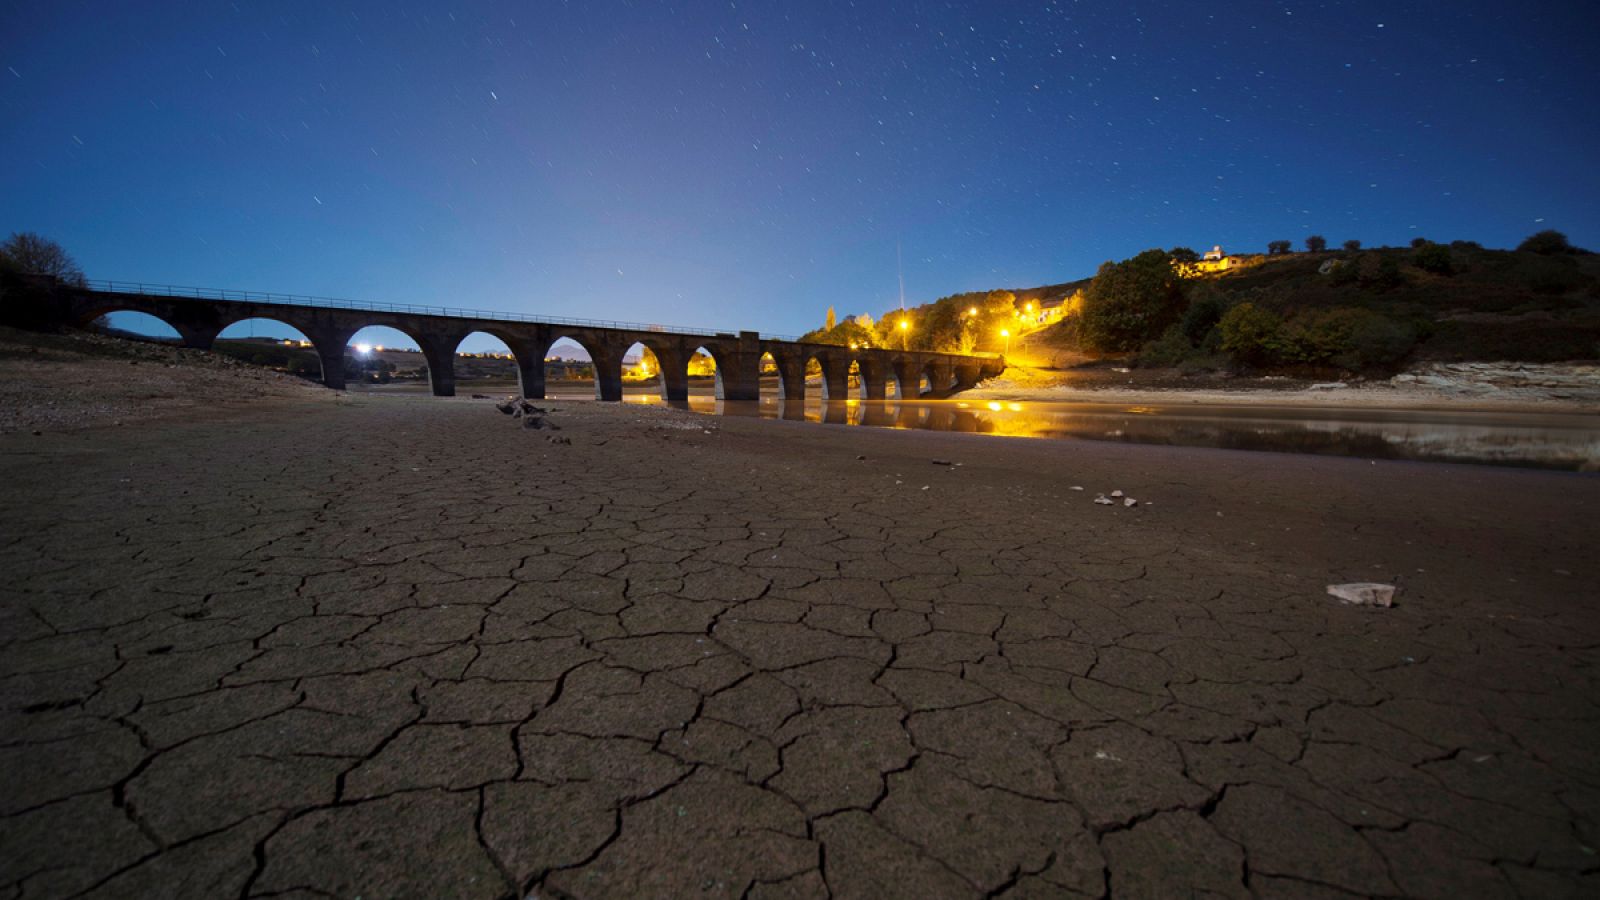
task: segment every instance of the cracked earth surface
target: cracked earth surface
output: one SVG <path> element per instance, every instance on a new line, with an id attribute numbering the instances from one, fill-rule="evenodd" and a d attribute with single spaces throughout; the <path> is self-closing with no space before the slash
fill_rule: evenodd
<path id="1" fill-rule="evenodd" d="M 0 896 L 754 896 L 1593 896 L 1600 892 L 1595 519 L 1600 479 L 1539 472 L 814 426 L 585 403 L 558 403 L 564 446 L 472 402 L 369 397 L 338 404 L 272 404 L 207 420 L 0 440 L 0 647 Z M 1395 608 L 1344 607 L 1322 593 L 1329 581 L 1399 581 Z M 1155 505 L 1107 509 L 1089 499 L 1117 487 Z"/>

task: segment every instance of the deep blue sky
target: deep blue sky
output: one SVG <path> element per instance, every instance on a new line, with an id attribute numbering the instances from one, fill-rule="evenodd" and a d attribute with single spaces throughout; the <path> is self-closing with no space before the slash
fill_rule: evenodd
<path id="1" fill-rule="evenodd" d="M 788 333 L 819 325 L 826 308 L 875 314 L 897 304 L 896 243 L 902 244 L 907 301 L 920 303 L 951 292 L 1072 280 L 1152 245 L 1260 249 L 1273 238 L 1402 243 L 1417 235 L 1506 246 L 1541 228 L 1560 228 L 1581 246 L 1600 246 L 1599 2 L 1115 2 L 508 3 L 0 0 L 0 232 L 34 230 L 63 242 L 91 276 Z"/>

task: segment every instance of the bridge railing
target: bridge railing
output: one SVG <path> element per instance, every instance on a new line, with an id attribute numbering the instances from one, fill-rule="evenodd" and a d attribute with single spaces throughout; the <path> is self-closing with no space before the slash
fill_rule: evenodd
<path id="1" fill-rule="evenodd" d="M 561 325 L 699 336 L 736 335 L 738 331 L 728 329 L 696 328 L 606 320 L 553 316 L 537 316 L 499 311 L 365 301 L 326 297 L 228 289 L 207 288 L 91 279 L 85 285 L 88 289 L 103 292 L 196 299 L 224 300 L 279 305 L 305 306 L 344 310 L 369 311 L 541 324 Z"/>

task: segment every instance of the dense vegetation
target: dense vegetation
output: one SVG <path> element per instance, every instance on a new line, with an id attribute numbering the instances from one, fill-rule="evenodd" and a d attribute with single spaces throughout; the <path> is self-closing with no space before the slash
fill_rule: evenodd
<path id="1" fill-rule="evenodd" d="M 1186 370 L 1391 371 L 1413 361 L 1505 360 L 1546 361 L 1600 358 L 1600 256 L 1574 247 L 1557 231 L 1532 235 L 1515 250 L 1492 250 L 1470 241 L 1439 243 L 1419 237 L 1408 247 L 1363 248 L 1358 240 L 1346 240 L 1334 250 L 1320 234 L 1307 237 L 1303 253 L 1286 240 L 1271 241 L 1266 255 L 1221 273 L 1201 274 L 1187 267 L 1199 259 L 1189 248 L 1149 249 L 1125 261 L 1104 263 L 1091 281 L 1024 290 L 953 295 L 917 309 L 890 312 L 878 320 L 849 320 L 806 336 L 810 340 L 917 349 L 1000 350 L 1000 332 L 1028 302 L 1054 301 L 1081 291 L 1082 309 L 1030 340 L 1099 357 L 1114 355 L 1148 366 L 1177 366 Z"/>

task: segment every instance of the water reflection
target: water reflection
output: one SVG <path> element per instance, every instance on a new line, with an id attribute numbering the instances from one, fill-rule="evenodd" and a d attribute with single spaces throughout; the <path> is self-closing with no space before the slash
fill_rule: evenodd
<path id="1" fill-rule="evenodd" d="M 933 430 L 1039 438 L 1078 439 L 1379 458 L 1481 463 L 1600 472 L 1600 416 L 1584 414 L 1514 413 L 1459 411 L 1319 409 L 1207 406 L 1121 406 L 1109 404 L 999 401 L 849 401 L 797 403 L 771 398 L 756 402 L 730 403 L 694 396 L 684 406 L 697 412 L 809 421 L 829 424 Z M 629 395 L 629 402 L 661 403 L 655 396 Z"/>

